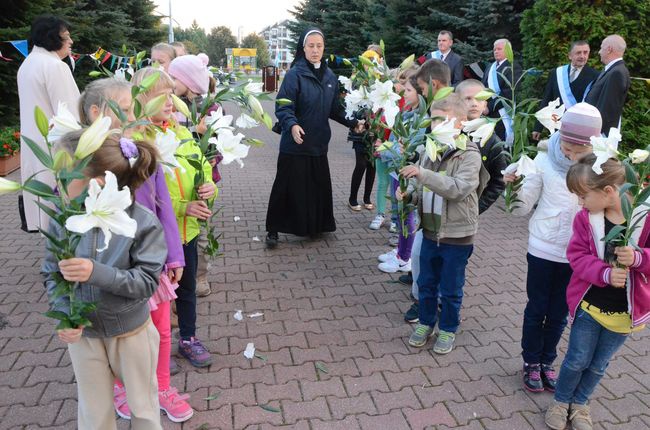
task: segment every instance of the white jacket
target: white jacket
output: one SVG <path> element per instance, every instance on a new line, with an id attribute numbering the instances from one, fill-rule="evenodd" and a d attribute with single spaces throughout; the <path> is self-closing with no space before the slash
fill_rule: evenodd
<path id="1" fill-rule="evenodd" d="M 567 263 L 566 250 L 572 234 L 572 225 L 574 217 L 580 209 L 577 196 L 569 192 L 566 183 L 566 177 L 560 174 L 554 169 L 547 153 L 539 152 L 534 161 L 539 173 L 526 176 L 517 198 L 522 201 L 517 203 L 518 207 L 511 212 L 516 215 L 526 215 L 537 203 L 537 207 L 529 222 L 529 239 L 528 252 L 533 256 L 555 262 Z"/>

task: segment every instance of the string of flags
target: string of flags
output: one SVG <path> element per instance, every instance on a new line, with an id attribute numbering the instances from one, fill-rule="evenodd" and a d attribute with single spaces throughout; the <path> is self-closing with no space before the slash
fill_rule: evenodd
<path id="1" fill-rule="evenodd" d="M 12 45 L 15 49 L 25 57 L 27 57 L 28 53 L 28 44 L 27 40 L 13 40 L 11 41 L 5 41 L 2 43 L 7 43 Z M 13 61 L 13 60 L 2 55 L 2 53 L 0 50 L 0 59 L 1 59 L 5 61 Z"/>

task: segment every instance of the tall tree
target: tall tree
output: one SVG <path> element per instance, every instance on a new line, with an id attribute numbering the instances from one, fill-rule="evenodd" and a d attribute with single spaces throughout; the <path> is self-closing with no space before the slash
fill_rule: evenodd
<path id="1" fill-rule="evenodd" d="M 322 28 L 323 24 L 323 12 L 329 7 L 330 1 L 324 0 L 304 0 L 290 12 L 294 16 L 294 20 L 288 22 L 288 27 L 294 37 L 294 38 L 289 44 L 289 48 L 293 51 L 295 51 L 298 39 L 305 29 L 311 26 Z"/>
<path id="2" fill-rule="evenodd" d="M 335 54 L 349 57 L 360 55 L 372 40 L 367 28 L 368 24 L 368 15 L 366 9 L 368 3 L 364 0 L 330 0 L 328 8 L 322 14 L 322 29 L 326 38 L 326 52 L 330 54 Z"/>
<path id="3" fill-rule="evenodd" d="M 207 36 L 208 42 L 206 53 L 210 58 L 212 64 L 218 66 L 226 66 L 226 54 L 225 52 L 227 48 L 237 48 L 238 46 L 237 40 L 228 27 L 224 26 L 220 26 L 211 29 L 210 34 Z"/>
<path id="4" fill-rule="evenodd" d="M 397 65 L 406 57 L 416 52 L 408 37 L 408 28 L 416 26 L 418 19 L 427 8 L 424 6 L 425 0 L 385 0 L 385 9 L 381 15 L 373 15 L 377 23 L 373 36 L 374 41 L 383 39 L 386 46 L 386 51 L 385 55 L 389 65 Z"/>
<path id="5" fill-rule="evenodd" d="M 185 43 L 189 42 L 186 47 L 188 48 L 188 53 L 196 54 L 207 51 L 209 46 L 208 37 L 206 34 L 204 29 L 199 26 L 195 19 L 191 25 L 191 26 L 185 29 L 174 29 L 175 40 Z"/>
<path id="6" fill-rule="evenodd" d="M 244 38 L 241 43 L 241 48 L 253 48 L 257 49 L 257 57 L 256 61 L 257 65 L 257 68 L 261 68 L 271 64 L 270 57 L 269 49 L 267 44 L 265 40 L 260 36 L 254 33 L 251 33 Z"/>

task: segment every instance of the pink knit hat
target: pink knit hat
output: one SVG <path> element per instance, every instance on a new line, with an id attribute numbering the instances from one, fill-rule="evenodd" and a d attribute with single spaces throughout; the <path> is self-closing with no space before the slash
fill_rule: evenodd
<path id="1" fill-rule="evenodd" d="M 587 103 L 581 102 L 573 106 L 566 111 L 561 119 L 560 136 L 562 141 L 573 144 L 588 145 L 592 136 L 601 136 L 602 119 L 599 111 L 593 106 Z"/>
<path id="2" fill-rule="evenodd" d="M 207 93 L 209 88 L 209 83 L 210 73 L 207 68 L 209 60 L 208 56 L 204 54 L 197 55 L 184 55 L 176 58 L 170 63 L 168 71 L 169 75 L 183 83 L 191 91 L 199 95 L 203 95 Z"/>

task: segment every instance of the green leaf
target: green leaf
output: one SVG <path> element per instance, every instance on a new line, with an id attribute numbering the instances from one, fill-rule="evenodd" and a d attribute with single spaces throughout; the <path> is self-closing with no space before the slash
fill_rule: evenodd
<path id="1" fill-rule="evenodd" d="M 639 179 L 636 171 L 629 161 L 625 160 L 623 164 L 625 168 L 626 182 L 634 184 L 637 184 Z"/>
<path id="2" fill-rule="evenodd" d="M 622 225 L 615 225 L 603 239 L 600 239 L 605 242 L 609 242 L 621 235 L 624 230 L 626 229 L 626 226 Z"/>
<path id="3" fill-rule="evenodd" d="M 221 392 L 218 392 L 214 394 L 204 398 L 204 400 L 209 401 L 215 400 L 220 396 Z"/>
<path id="4" fill-rule="evenodd" d="M 65 314 L 67 313 L 60 311 L 50 310 L 46 312 L 43 314 L 47 317 L 58 320 L 63 321 L 68 319 L 68 314 Z"/>
<path id="5" fill-rule="evenodd" d="M 38 201 L 34 202 L 37 204 L 39 208 L 49 216 L 53 221 L 62 226 L 63 226 L 59 221 L 60 214 L 59 214 L 54 210 L 50 207 Z"/>
<path id="6" fill-rule="evenodd" d="M 265 362 L 267 361 L 267 357 L 261 354 L 256 351 L 254 354 L 254 356 Z"/>
<path id="7" fill-rule="evenodd" d="M 455 90 L 451 87 L 444 87 L 440 89 L 439 89 L 434 96 L 433 100 L 436 101 L 441 100 L 445 98 Z"/>
<path id="8" fill-rule="evenodd" d="M 381 56 L 383 57 L 385 54 L 385 45 L 383 39 L 380 39 L 380 44 Z"/>
<path id="9" fill-rule="evenodd" d="M 506 42 L 504 47 L 505 55 L 509 62 L 510 62 L 511 68 L 514 64 L 514 54 L 511 43 L 509 42 L 510 41 Z"/>
<path id="10" fill-rule="evenodd" d="M 99 71 L 93 70 L 88 73 L 89 76 L 94 78 L 102 76 L 102 73 Z"/>
<path id="11" fill-rule="evenodd" d="M 315 364 L 316 369 L 323 373 L 327 374 L 329 373 L 327 368 L 323 362 L 317 361 Z"/>
<path id="12" fill-rule="evenodd" d="M 267 411 L 275 413 L 279 413 L 280 411 L 280 409 L 274 407 L 267 404 L 263 405 L 257 405 L 261 408 Z"/>
<path id="13" fill-rule="evenodd" d="M 23 189 L 31 194 L 41 197 L 56 197 L 53 191 L 52 187 L 38 180 L 34 179 L 30 179 L 23 185 Z"/>
<path id="14" fill-rule="evenodd" d="M 53 168 L 53 161 L 51 156 L 46 152 L 35 142 L 29 138 L 22 134 L 21 137 L 28 146 L 33 153 L 38 159 L 45 168 L 52 170 Z"/>
<path id="15" fill-rule="evenodd" d="M 122 123 L 126 122 L 127 120 L 127 116 L 117 103 L 113 100 L 107 99 L 106 101 L 108 105 L 111 110 L 120 121 Z"/>
<path id="16" fill-rule="evenodd" d="M 157 81 L 159 78 L 160 74 L 159 72 L 155 72 L 143 79 L 139 86 L 143 91 L 144 92 L 150 89 L 150 87 L 154 85 Z"/>

